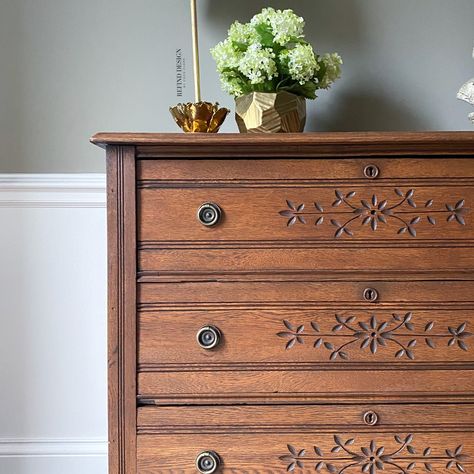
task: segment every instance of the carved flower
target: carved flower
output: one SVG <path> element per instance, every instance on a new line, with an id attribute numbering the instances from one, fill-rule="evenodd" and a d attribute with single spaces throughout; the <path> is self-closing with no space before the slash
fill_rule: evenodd
<path id="1" fill-rule="evenodd" d="M 462 323 L 458 328 L 448 327 L 449 333 L 453 336 L 448 342 L 448 346 L 452 346 L 457 343 L 462 350 L 467 351 L 468 347 L 464 340 L 473 335 L 465 330 L 468 323 Z"/>
<path id="2" fill-rule="evenodd" d="M 295 470 L 295 467 L 304 468 L 304 463 L 302 459 L 305 456 L 306 452 L 304 449 L 298 450 L 292 445 L 288 444 L 287 446 L 289 453 L 288 455 L 280 456 L 279 459 L 285 462 L 289 463 L 287 467 L 287 472 L 291 472 Z"/>
<path id="3" fill-rule="evenodd" d="M 373 231 L 377 230 L 378 222 L 386 224 L 387 222 L 386 216 L 389 216 L 393 214 L 393 211 L 387 207 L 388 201 L 384 200 L 380 202 L 375 194 L 374 194 L 370 203 L 365 200 L 361 200 L 362 208 L 357 209 L 356 212 L 361 214 L 364 217 L 362 223 L 364 225 L 370 225 Z"/>
<path id="4" fill-rule="evenodd" d="M 460 445 L 453 451 L 449 449 L 446 449 L 446 453 L 449 458 L 449 460 L 446 465 L 447 470 L 454 467 L 461 473 L 465 473 L 466 471 L 462 463 L 464 461 L 470 460 L 468 455 L 462 454 L 463 446 L 464 445 Z"/>
<path id="5" fill-rule="evenodd" d="M 376 446 L 376 442 L 372 440 L 369 447 L 361 447 L 362 456 L 354 456 L 353 460 L 362 463 L 361 471 L 364 473 L 375 474 L 377 469 L 382 470 L 384 469 L 384 462 L 391 460 L 390 456 L 384 456 L 383 454 L 385 449 L 383 446 L 378 448 Z"/>
<path id="6" fill-rule="evenodd" d="M 378 345 L 385 346 L 386 344 L 386 340 L 392 337 L 392 331 L 385 331 L 390 323 L 386 322 L 378 323 L 375 314 L 370 319 L 369 323 L 362 321 L 358 323 L 362 331 L 355 332 L 354 336 L 361 340 L 361 348 L 364 349 L 368 347 L 373 355 L 377 352 Z"/>
<path id="7" fill-rule="evenodd" d="M 468 210 L 464 208 L 465 201 L 463 200 L 459 200 L 454 206 L 447 204 L 446 203 L 446 208 L 449 212 L 450 210 L 450 214 L 447 218 L 447 222 L 452 222 L 450 221 L 456 220 L 459 224 L 464 225 L 465 225 L 465 220 L 463 216 L 467 211 Z"/>
<path id="8" fill-rule="evenodd" d="M 296 344 L 303 344 L 304 340 L 302 336 L 304 331 L 304 325 L 300 325 L 297 327 L 290 322 L 284 319 L 283 323 L 288 331 L 281 332 L 277 333 L 277 336 L 283 338 L 289 338 L 289 339 L 286 345 L 287 350 L 292 348 Z"/>
<path id="9" fill-rule="evenodd" d="M 288 218 L 287 226 L 290 227 L 298 221 L 303 224 L 306 224 L 306 218 L 301 214 L 305 207 L 304 203 L 297 205 L 295 205 L 292 201 L 288 200 L 286 202 L 289 209 L 278 212 L 282 216 Z"/>

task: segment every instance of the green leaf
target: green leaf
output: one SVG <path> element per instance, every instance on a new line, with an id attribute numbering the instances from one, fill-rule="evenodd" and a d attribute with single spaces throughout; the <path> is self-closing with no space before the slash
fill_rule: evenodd
<path id="1" fill-rule="evenodd" d="M 273 47 L 274 45 L 274 36 L 270 25 L 263 23 L 261 23 L 255 27 L 256 32 L 259 34 L 261 40 L 260 44 L 264 47 Z"/>
<path id="2" fill-rule="evenodd" d="M 317 99 L 316 90 L 318 89 L 317 84 L 311 81 L 309 81 L 302 85 L 296 82 L 291 83 L 293 84 L 286 85 L 280 88 L 280 90 L 284 90 L 309 99 Z"/>
<path id="3" fill-rule="evenodd" d="M 234 41 L 233 40 L 232 45 L 233 47 L 239 51 L 244 52 L 246 52 L 248 48 L 249 45 L 248 44 Z"/>

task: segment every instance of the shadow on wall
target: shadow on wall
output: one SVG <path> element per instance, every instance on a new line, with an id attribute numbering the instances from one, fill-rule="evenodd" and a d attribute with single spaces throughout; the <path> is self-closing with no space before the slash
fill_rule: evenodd
<path id="1" fill-rule="evenodd" d="M 361 55 L 368 54 L 364 49 L 371 38 L 367 36 L 369 27 L 365 23 L 363 0 L 346 0 L 339 2 L 328 0 L 271 1 L 253 0 L 240 0 L 236 2 L 223 2 L 219 0 L 207 0 L 204 12 L 210 25 L 224 31 L 235 19 L 245 23 L 256 13 L 265 7 L 271 6 L 280 9 L 291 8 L 306 19 L 306 38 L 321 52 L 339 51 L 345 62 L 342 79 L 328 92 L 323 90 L 315 103 L 308 103 L 308 119 L 306 131 L 315 131 L 411 130 L 429 128 L 429 118 L 421 115 L 415 110 L 395 97 L 391 100 L 389 96 L 384 94 L 380 87 L 367 87 L 367 83 L 377 84 L 377 72 L 367 71 L 367 61 L 370 68 L 370 56 L 364 64 L 358 61 Z"/>
<path id="2" fill-rule="evenodd" d="M 223 2 L 219 0 L 207 0 L 207 8 L 205 12 L 209 21 L 219 25 L 228 24 L 235 20 L 246 22 L 263 8 L 271 6 L 277 9 L 291 8 L 299 15 L 304 17 L 307 21 L 307 27 L 317 30 L 318 42 L 326 38 L 341 37 L 350 43 L 358 40 L 361 24 L 358 20 L 360 9 L 357 5 L 360 0 L 346 0 L 342 2 L 335 2 L 331 0 L 304 0 L 290 1 L 240 0 L 236 2 Z M 311 39 L 311 31 L 307 31 L 307 36 Z"/>
<path id="3" fill-rule="evenodd" d="M 314 105 L 309 105 L 314 112 L 308 115 L 307 131 L 383 131 L 387 130 L 398 131 L 406 131 L 423 129 L 428 120 L 417 113 L 414 109 L 407 108 L 399 101 L 393 100 L 377 92 L 368 89 L 353 91 L 338 91 L 336 100 L 332 100 L 330 106 L 326 106 L 328 101 L 318 99 Z"/>

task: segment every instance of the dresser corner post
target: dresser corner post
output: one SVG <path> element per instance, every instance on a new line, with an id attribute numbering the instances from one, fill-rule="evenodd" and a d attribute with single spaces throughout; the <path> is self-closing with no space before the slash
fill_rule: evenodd
<path id="1" fill-rule="evenodd" d="M 136 221 L 135 146 L 108 146 L 107 148 L 107 190 L 108 262 L 108 392 L 109 414 L 108 418 L 109 448 L 109 474 L 136 474 L 136 292 Z"/>

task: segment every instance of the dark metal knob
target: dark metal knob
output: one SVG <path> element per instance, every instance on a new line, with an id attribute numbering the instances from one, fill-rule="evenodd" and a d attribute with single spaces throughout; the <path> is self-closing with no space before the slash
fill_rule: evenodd
<path id="1" fill-rule="evenodd" d="M 199 346 L 206 350 L 210 350 L 216 347 L 220 343 L 221 339 L 221 332 L 217 327 L 213 326 L 206 326 L 201 328 L 198 332 L 196 337 L 198 342 Z"/>
<path id="2" fill-rule="evenodd" d="M 379 296 L 379 294 L 377 290 L 372 288 L 366 288 L 363 293 L 363 296 L 366 301 L 370 302 L 374 302 L 378 300 Z"/>
<path id="3" fill-rule="evenodd" d="M 213 226 L 217 224 L 220 220 L 222 215 L 222 211 L 218 205 L 214 203 L 209 202 L 201 205 L 198 210 L 197 213 L 198 220 L 205 226 Z"/>
<path id="4" fill-rule="evenodd" d="M 369 411 L 363 414 L 363 420 L 366 425 L 373 426 L 377 424 L 379 419 L 378 415 L 374 412 L 373 411 Z"/>
<path id="5" fill-rule="evenodd" d="M 212 451 L 204 451 L 197 456 L 195 464 L 198 471 L 202 474 L 211 474 L 216 472 L 219 467 L 221 463 L 220 457 L 216 452 Z"/>
<path id="6" fill-rule="evenodd" d="M 380 173 L 380 171 L 378 167 L 376 165 L 370 164 L 371 165 L 367 165 L 364 169 L 364 176 L 369 179 L 374 179 L 378 177 Z"/>

